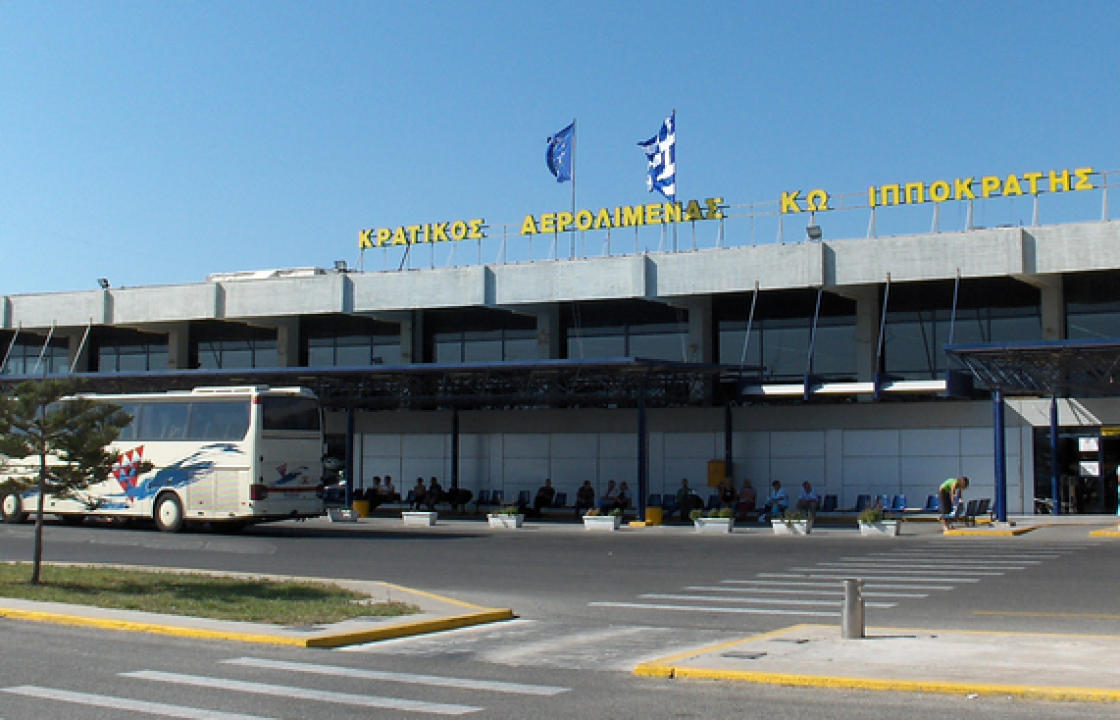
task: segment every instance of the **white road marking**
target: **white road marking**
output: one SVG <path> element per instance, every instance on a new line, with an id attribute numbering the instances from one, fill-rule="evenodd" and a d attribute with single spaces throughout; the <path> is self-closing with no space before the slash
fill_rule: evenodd
<path id="1" fill-rule="evenodd" d="M 603 601 L 587 603 L 593 607 L 606 607 L 653 610 L 669 610 L 693 612 L 748 614 L 797 615 L 820 617 L 838 617 L 840 612 L 829 612 L 805 610 L 787 610 L 776 608 L 735 608 L 720 606 L 693 606 L 626 602 L 609 602 Z"/>
<path id="2" fill-rule="evenodd" d="M 51 700 L 134 712 L 149 716 L 158 716 L 199 720 L 272 720 L 261 716 L 227 713 L 218 711 L 116 697 L 25 685 L 3 688 L 4 692 L 46 700 Z"/>
<path id="3" fill-rule="evenodd" d="M 483 680 L 352 668 L 348 667 L 283 661 L 249 657 L 242 657 L 221 661 L 227 664 L 330 676 L 366 679 L 441 687 L 527 695 L 550 696 L 566 692 L 571 689 L 566 687 Z"/>
<path id="4" fill-rule="evenodd" d="M 533 657 L 544 654 L 558 654 L 579 645 L 586 645 L 598 652 L 605 644 L 609 646 L 613 640 L 620 645 L 624 637 L 648 634 L 648 628 L 639 626 L 625 626 L 621 627 L 609 627 L 591 632 L 570 633 L 532 642 L 519 642 L 515 646 L 487 652 L 487 656 L 491 661 L 514 665 L 520 658 Z"/>
<path id="5" fill-rule="evenodd" d="M 922 578 L 892 575 L 865 574 L 864 579 L 886 580 L 896 582 L 919 583 L 934 582 L 977 583 L 981 579 L 976 577 L 964 578 L 956 577 Z M 770 578 L 811 579 L 833 579 L 837 580 L 850 579 L 853 574 L 837 574 L 833 572 L 826 573 L 807 572 L 803 573 L 759 573 L 759 577 Z"/>
<path id="6" fill-rule="evenodd" d="M 724 597 L 713 598 L 712 596 L 702 595 L 672 594 L 651 593 L 639 595 L 639 598 L 646 599 L 695 601 L 708 601 L 715 600 L 733 603 L 753 603 L 762 604 L 818 606 L 834 607 L 840 604 L 835 600 L 801 600 L 780 598 Z M 870 607 L 887 608 L 896 607 L 898 603 L 883 603 L 869 602 L 864 605 Z"/>
<path id="7" fill-rule="evenodd" d="M 722 580 L 723 583 L 742 585 L 759 585 L 789 587 L 823 587 L 834 588 L 838 586 L 835 582 L 779 580 Z M 912 583 L 901 582 L 895 583 L 884 583 L 871 580 L 864 583 L 864 589 L 872 588 L 883 589 L 904 589 L 943 590 L 947 591 L 955 589 L 953 585 L 930 585 L 926 584 L 916 585 Z"/>
<path id="8" fill-rule="evenodd" d="M 945 573 L 959 573 L 963 568 L 947 568 L 935 570 L 913 570 L 908 567 L 904 568 L 888 568 L 881 565 L 866 565 L 866 566 L 820 567 L 804 567 L 794 566 L 786 569 L 792 572 L 817 572 L 822 570 L 832 572 L 849 569 L 853 572 L 860 573 L 872 572 L 877 573 L 888 573 L 909 576 L 916 575 L 936 577 Z M 1001 571 L 979 571 L 968 570 L 970 575 L 979 577 L 990 576 L 1000 576 L 1006 574 Z"/>
<path id="9" fill-rule="evenodd" d="M 1013 564 L 1009 563 L 990 562 L 978 563 L 915 563 L 907 562 L 898 566 L 898 569 L 914 570 L 912 569 L 935 570 L 951 569 L 958 570 L 975 568 L 979 570 L 1019 570 L 1026 569 L 1026 563 Z M 872 567 L 888 569 L 895 569 L 891 564 L 878 561 L 843 560 L 835 562 L 818 562 L 817 567 Z"/>
<path id="10" fill-rule="evenodd" d="M 150 670 L 120 673 L 125 677 L 197 687 L 294 699 L 327 702 L 354 706 L 446 715 L 460 715 L 481 711 L 483 707 L 453 704 L 434 703 L 400 698 L 337 692 L 262 683 L 249 682 L 227 679 Z"/>
<path id="11" fill-rule="evenodd" d="M 708 592 L 739 593 L 749 592 L 771 594 L 812 595 L 841 597 L 845 594 L 842 590 L 828 589 L 790 589 L 770 587 L 733 587 L 711 586 L 685 586 L 683 590 Z M 862 592 L 863 597 L 898 598 L 922 598 L 929 597 L 929 593 L 876 592 Z"/>

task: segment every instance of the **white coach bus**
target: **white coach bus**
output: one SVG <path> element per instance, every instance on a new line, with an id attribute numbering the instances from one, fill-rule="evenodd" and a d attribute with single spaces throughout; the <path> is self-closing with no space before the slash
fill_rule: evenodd
<path id="1" fill-rule="evenodd" d="M 151 519 L 160 530 L 174 533 L 188 523 L 209 522 L 233 528 L 264 521 L 316 516 L 323 514 L 322 485 L 324 444 L 320 403 L 314 394 L 305 388 L 233 387 L 203 387 L 188 391 L 140 394 L 82 394 L 86 399 L 117 404 L 134 418 L 110 449 L 119 457 L 109 478 L 65 497 L 45 496 L 44 511 L 73 523 L 88 517 Z M 32 489 L 5 494 L 0 503 L 4 522 L 20 522 L 37 509 L 38 491 Z M 29 457 L 15 474 L 26 483 L 37 478 L 37 461 Z M 141 471 L 144 463 L 150 463 L 150 470 Z"/>

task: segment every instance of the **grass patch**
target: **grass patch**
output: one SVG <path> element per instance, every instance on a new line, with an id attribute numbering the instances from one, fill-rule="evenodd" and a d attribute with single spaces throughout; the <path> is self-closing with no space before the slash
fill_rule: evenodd
<path id="1" fill-rule="evenodd" d="M 420 612 L 415 605 L 400 602 L 368 603 L 366 596 L 334 585 L 304 582 L 214 577 L 203 575 L 136 571 L 87 567 L 41 566 L 39 586 L 30 585 L 31 566 L 25 563 L 0 565 L 0 596 L 30 600 L 78 604 L 226 620 L 262 622 L 284 625 L 313 625 L 366 616 L 396 616 Z"/>

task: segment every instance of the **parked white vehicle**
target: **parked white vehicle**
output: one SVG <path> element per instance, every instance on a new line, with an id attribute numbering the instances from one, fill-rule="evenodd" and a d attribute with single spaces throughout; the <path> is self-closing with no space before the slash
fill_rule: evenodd
<path id="1" fill-rule="evenodd" d="M 240 386 L 199 388 L 189 391 L 137 394 L 83 394 L 88 399 L 116 404 L 134 418 L 110 449 L 119 457 L 109 479 L 62 498 L 48 494 L 44 499 L 44 511 L 75 522 L 91 516 L 152 519 L 160 530 L 176 532 L 189 522 L 209 522 L 238 526 L 272 520 L 322 515 L 323 440 L 321 407 L 315 395 L 307 389 Z M 37 489 L 6 493 L 0 500 L 0 511 L 5 522 L 21 522 L 38 507 Z M 31 485 L 37 477 L 37 460 L 28 458 L 9 464 L 5 476 Z"/>

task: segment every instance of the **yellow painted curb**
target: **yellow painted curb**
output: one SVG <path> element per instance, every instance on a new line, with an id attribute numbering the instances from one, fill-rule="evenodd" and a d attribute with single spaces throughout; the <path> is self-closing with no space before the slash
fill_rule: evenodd
<path id="1" fill-rule="evenodd" d="M 1086 687 L 1013 685 L 1007 684 L 954 682 L 780 673 L 681 666 L 679 661 L 751 642 L 792 633 L 806 628 L 833 627 L 808 623 L 791 626 L 715 645 L 687 651 L 637 665 L 632 672 L 638 676 L 674 679 L 678 678 L 748 682 L 762 684 L 860 690 L 911 692 L 925 692 L 945 694 L 995 694 L 1034 699 L 1120 703 L 1120 690 Z M 1049 636 L 1053 633 L 1011 633 L 1000 631 L 951 631 L 956 634 L 993 636 L 1006 635 Z M 907 632 L 942 632 L 907 628 Z M 1091 635 L 1087 637 L 1120 638 L 1112 635 Z M 874 628 L 880 631 L 897 631 L 897 628 Z"/>
<path id="2" fill-rule="evenodd" d="M 0 616 L 27 621 L 202 639 L 218 639 L 238 642 L 301 647 L 329 648 L 441 631 L 516 618 L 511 609 L 489 608 L 424 591 L 390 583 L 378 581 L 381 585 L 403 592 L 421 596 L 471 611 L 466 613 L 423 620 L 397 622 L 363 630 L 300 636 L 192 627 L 173 623 L 166 624 L 94 617 L 86 615 L 20 609 L 0 606 Z M 207 574 L 219 576 L 239 576 L 247 574 L 216 571 L 198 571 L 89 563 L 50 563 L 48 564 L 91 567 L 119 567 L 177 574 Z M 258 578 L 340 583 L 320 578 L 250 574 Z"/>
<path id="3" fill-rule="evenodd" d="M 1013 537 L 1027 533 L 1035 529 L 1040 526 L 1026 526 L 1006 529 L 998 529 L 990 528 L 986 529 L 976 528 L 968 528 L 952 529 L 943 531 L 943 535 L 947 536 L 994 537 Z"/>
<path id="4" fill-rule="evenodd" d="M 1120 530 L 1106 530 L 1102 529 L 1100 530 L 1094 530 L 1089 533 L 1091 537 L 1120 537 Z"/>
<path id="5" fill-rule="evenodd" d="M 737 681 L 778 685 L 839 689 L 936 693 L 947 694 L 997 694 L 1024 698 L 1069 701 L 1120 702 L 1120 691 L 1100 688 L 1089 688 L 1016 685 L 881 679 L 840 676 L 822 676 L 679 667 L 646 663 L 635 668 L 634 674 L 642 676 Z"/>
<path id="6" fill-rule="evenodd" d="M 408 623 L 402 623 L 365 630 L 350 632 L 320 635 L 308 638 L 304 641 L 304 647 L 331 648 L 397 638 L 426 633 L 443 631 L 487 623 L 512 619 L 516 616 L 510 609 L 491 609 L 481 612 Z"/>
<path id="7" fill-rule="evenodd" d="M 303 638 L 254 633 L 246 633 L 150 623 L 134 621 L 116 620 L 60 613 L 24 610 L 0 607 L 0 616 L 29 621 L 124 631 L 167 635 L 200 639 L 219 639 L 253 643 L 304 647 L 307 639 Z"/>

